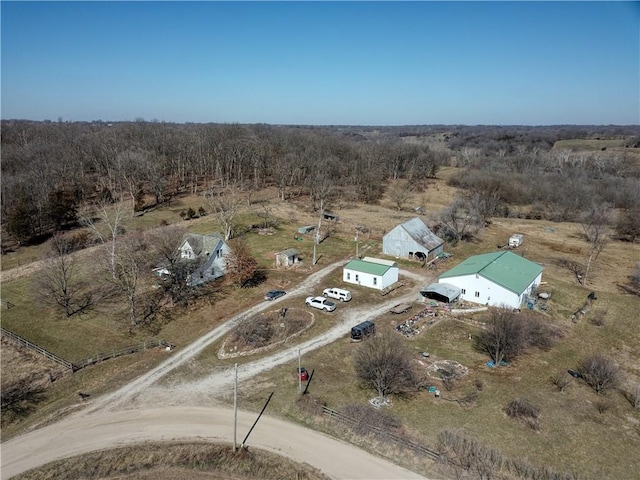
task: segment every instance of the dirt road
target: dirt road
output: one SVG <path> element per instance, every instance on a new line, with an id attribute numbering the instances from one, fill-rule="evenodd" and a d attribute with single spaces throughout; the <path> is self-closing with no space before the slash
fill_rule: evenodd
<path id="1" fill-rule="evenodd" d="M 232 438 L 231 411 L 223 407 L 206 408 L 218 397 L 227 396 L 232 390 L 234 377 L 232 368 L 222 369 L 198 380 L 159 386 L 154 384 L 171 371 L 191 360 L 205 348 L 229 332 L 242 320 L 274 305 L 277 301 L 259 304 L 236 316 L 180 351 L 171 354 L 170 358 L 155 368 L 115 392 L 93 400 L 87 408 L 57 423 L 12 439 L 2 444 L 2 479 L 7 478 L 20 472 L 57 459 L 91 451 L 139 441 L 201 438 L 229 442 Z M 300 426 L 268 417 L 263 417 L 249 444 L 289 457 L 296 461 L 309 463 L 335 479 L 358 478 L 423 478 L 417 475 L 347 444 Z M 417 286 L 404 295 L 373 306 L 358 308 L 343 307 L 337 311 L 339 320 L 334 327 L 320 336 L 257 361 L 244 364 L 238 371 L 240 382 L 281 364 L 293 361 L 298 356 L 298 349 L 309 351 L 328 344 L 344 336 L 350 326 L 365 317 L 370 318 L 387 311 L 398 303 L 415 301 L 428 277 L 401 270 L 401 275 L 414 279 Z M 339 262 L 328 266 L 311 275 L 297 287 L 289 292 L 287 297 L 311 294 L 324 277 L 343 264 Z M 239 417 L 238 432 L 246 432 L 255 418 L 255 413 L 242 413 Z"/>
<path id="2" fill-rule="evenodd" d="M 72 416 L 54 424 L 2 443 L 2 479 L 7 479 L 30 468 L 74 455 L 102 449 L 154 440 L 167 441 L 182 439 L 229 442 L 233 439 L 233 411 L 226 408 L 166 407 L 157 409 L 131 410 L 112 412 L 102 411 L 87 417 Z M 332 478 L 341 479 L 418 479 L 423 477 L 365 452 L 349 444 L 297 425 L 267 416 L 263 416 L 247 441 L 247 446 L 259 448 L 288 457 L 298 462 L 305 462 L 319 469 Z M 238 446 L 256 418 L 256 413 L 239 412 L 237 426 Z"/>

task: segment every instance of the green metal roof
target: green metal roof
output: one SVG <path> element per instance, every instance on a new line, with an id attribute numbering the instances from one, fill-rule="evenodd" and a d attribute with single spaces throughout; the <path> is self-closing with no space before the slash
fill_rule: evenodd
<path id="1" fill-rule="evenodd" d="M 391 268 L 391 266 L 368 262 L 361 260 L 351 260 L 346 264 L 344 268 L 347 269 L 369 274 L 381 276 L 385 274 Z"/>
<path id="2" fill-rule="evenodd" d="M 536 263 L 526 259 L 509 251 L 504 251 L 472 256 L 453 268 L 442 274 L 439 278 L 444 278 L 473 275 L 477 274 L 517 294 L 521 294 L 542 271 L 543 267 Z"/>

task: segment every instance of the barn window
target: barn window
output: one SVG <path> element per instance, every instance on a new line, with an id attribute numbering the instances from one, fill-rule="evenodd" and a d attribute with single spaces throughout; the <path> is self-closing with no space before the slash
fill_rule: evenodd
<path id="1" fill-rule="evenodd" d="M 461 291 L 461 292 L 463 295 L 466 294 L 466 289 L 462 288 Z"/>
<path id="2" fill-rule="evenodd" d="M 359 275 L 357 274 L 355 274 L 355 281 L 358 282 L 359 280 Z"/>
<path id="3" fill-rule="evenodd" d="M 478 298 L 480 297 L 480 292 L 476 291 L 475 293 L 475 297 Z"/>
<path id="4" fill-rule="evenodd" d="M 350 278 L 350 272 L 347 272 L 346 274 L 346 278 L 349 282 Z"/>
<path id="5" fill-rule="evenodd" d="M 377 284 L 377 277 L 373 277 L 373 285 L 376 286 Z"/>

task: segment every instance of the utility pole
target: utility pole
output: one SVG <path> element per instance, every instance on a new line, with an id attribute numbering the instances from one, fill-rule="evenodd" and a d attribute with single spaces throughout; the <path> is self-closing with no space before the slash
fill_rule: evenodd
<path id="1" fill-rule="evenodd" d="M 300 393 L 302 392 L 301 383 L 301 349 L 298 349 L 298 392 Z"/>
<path id="2" fill-rule="evenodd" d="M 359 252 L 358 235 L 358 228 L 356 225 L 355 230 L 355 240 L 354 238 L 356 245 L 356 258 L 359 258 Z"/>
<path id="3" fill-rule="evenodd" d="M 235 370 L 234 393 L 234 415 L 233 438 L 233 452 L 236 452 L 237 448 L 236 442 L 237 424 L 237 392 L 238 372 L 237 368 L 238 364 L 235 363 Z"/>

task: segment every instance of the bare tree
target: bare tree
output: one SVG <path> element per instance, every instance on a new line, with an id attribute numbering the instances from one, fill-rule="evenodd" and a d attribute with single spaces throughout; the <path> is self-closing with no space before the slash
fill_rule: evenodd
<path id="1" fill-rule="evenodd" d="M 471 196 L 470 201 L 471 209 L 477 217 L 482 225 L 486 225 L 490 223 L 491 218 L 495 216 L 499 211 L 502 204 L 502 200 L 500 192 L 496 189 L 486 190 L 475 191 Z"/>
<path id="2" fill-rule="evenodd" d="M 575 261 L 565 258 L 561 258 L 556 261 L 557 265 L 561 267 L 566 269 L 574 275 L 578 283 L 582 284 L 584 276 L 585 269 L 583 265 Z"/>
<path id="3" fill-rule="evenodd" d="M 210 187 L 205 194 L 206 201 L 216 216 L 224 232 L 224 237 L 225 241 L 229 240 L 232 236 L 235 225 L 234 221 L 239 212 L 242 202 L 237 188 L 233 187 L 229 187 L 219 191 L 212 187 Z"/>
<path id="4" fill-rule="evenodd" d="M 399 183 L 395 183 L 388 189 L 387 194 L 389 198 L 395 205 L 397 210 L 400 211 L 409 198 L 410 196 L 410 192 L 407 186 Z"/>
<path id="5" fill-rule="evenodd" d="M 131 328 L 138 326 L 145 318 L 146 312 L 143 313 L 140 300 L 142 279 L 151 271 L 153 255 L 153 251 L 147 237 L 143 233 L 133 232 L 119 239 L 115 259 L 115 276 L 110 280 L 127 299 L 129 319 Z"/>
<path id="6" fill-rule="evenodd" d="M 319 212 L 318 225 L 315 231 L 314 239 L 312 264 L 315 265 L 317 262 L 317 247 L 324 239 L 321 234 L 322 224 L 325 212 L 328 208 L 334 192 L 334 183 L 325 172 L 318 172 L 310 178 L 309 182 L 310 190 L 310 195 L 312 202 L 312 207 Z"/>
<path id="7" fill-rule="evenodd" d="M 95 212 L 87 210 L 80 217 L 81 223 L 89 227 L 100 242 L 104 245 L 107 250 L 110 261 L 112 278 L 116 277 L 116 260 L 117 242 L 118 238 L 124 231 L 123 223 L 125 215 L 125 208 L 123 203 L 118 203 L 111 205 L 106 202 L 98 202 L 95 206 Z M 94 212 L 97 218 L 94 218 Z"/>
<path id="8" fill-rule="evenodd" d="M 611 211 L 608 205 L 604 204 L 593 204 L 589 210 L 583 215 L 581 224 L 584 232 L 585 237 L 589 245 L 589 256 L 586 265 L 582 284 L 586 285 L 589 272 L 592 265 L 596 260 L 609 242 L 610 238 L 609 231 L 610 231 Z"/>
<path id="9" fill-rule="evenodd" d="M 72 254 L 77 249 L 73 239 L 58 233 L 51 240 L 51 251 L 49 256 L 46 260 L 43 268 L 38 277 L 37 283 L 39 296 L 43 302 L 55 305 L 63 309 L 68 317 L 80 312 L 84 311 L 92 306 L 94 302 L 94 297 L 87 284 L 82 279 L 77 260 Z"/>
<path id="10" fill-rule="evenodd" d="M 411 361 L 411 353 L 399 335 L 378 335 L 368 340 L 360 346 L 354 356 L 354 364 L 356 373 L 360 379 L 375 389 L 381 399 L 390 393 L 404 394 L 415 390 L 418 382 Z"/>
<path id="11" fill-rule="evenodd" d="M 465 238 L 476 233 L 479 229 L 479 220 L 468 204 L 461 198 L 456 198 L 449 207 L 445 208 L 441 213 L 439 217 L 443 230 L 443 235 L 447 238 L 456 243 Z"/>
<path id="12" fill-rule="evenodd" d="M 611 358 L 601 354 L 595 354 L 585 358 L 576 369 L 588 385 L 592 387 L 598 394 L 603 394 L 608 390 L 616 387 L 620 381 L 620 372 L 619 368 Z"/>
<path id="13" fill-rule="evenodd" d="M 489 354 L 497 367 L 503 360 L 508 361 L 523 353 L 528 347 L 539 347 L 545 349 L 550 347 L 552 343 L 552 330 L 536 316 L 516 313 L 511 308 L 491 308 L 486 328 L 475 337 L 475 346 L 478 350 Z"/>

